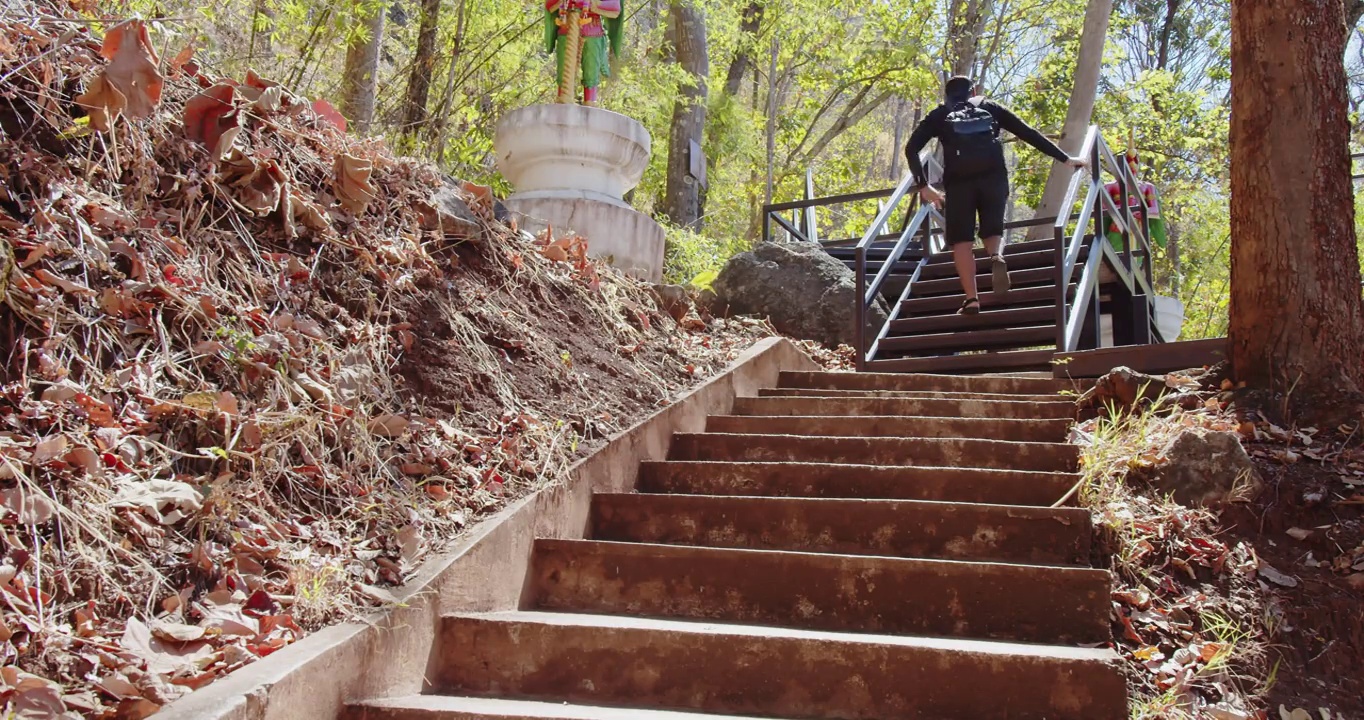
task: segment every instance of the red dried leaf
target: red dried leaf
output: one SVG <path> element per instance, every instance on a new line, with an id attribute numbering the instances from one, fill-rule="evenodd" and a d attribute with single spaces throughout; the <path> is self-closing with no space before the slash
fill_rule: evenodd
<path id="1" fill-rule="evenodd" d="M 347 128 L 347 122 L 344 116 L 332 105 L 327 101 L 319 99 L 312 102 L 312 108 L 318 118 L 330 124 L 340 131 L 345 132 Z"/>
<path id="2" fill-rule="evenodd" d="M 190 99 L 185 106 L 184 121 L 186 137 L 202 144 L 210 150 L 215 160 L 223 157 L 240 131 L 240 119 L 236 102 L 236 89 L 230 84 L 218 83 Z"/>

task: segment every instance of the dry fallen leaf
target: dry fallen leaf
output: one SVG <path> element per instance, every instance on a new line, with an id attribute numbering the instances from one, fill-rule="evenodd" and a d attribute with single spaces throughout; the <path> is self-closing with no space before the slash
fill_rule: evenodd
<path id="1" fill-rule="evenodd" d="M 341 132 L 345 132 L 347 128 L 347 122 L 344 116 L 333 106 L 327 101 L 319 99 L 314 101 L 311 107 L 320 120 L 324 121 L 331 125 Z"/>
<path id="2" fill-rule="evenodd" d="M 57 515 L 57 507 L 46 495 L 25 489 L 21 487 L 0 490 L 0 505 L 15 515 L 18 522 L 25 525 L 37 525 L 48 521 Z"/>
<path id="3" fill-rule="evenodd" d="M 382 415 L 371 419 L 368 424 L 369 433 L 386 437 L 397 437 L 403 434 L 410 425 L 410 421 L 397 415 Z"/>
<path id="4" fill-rule="evenodd" d="M 375 187 L 369 182 L 373 171 L 373 162 L 347 154 L 341 154 L 336 157 L 335 167 L 334 190 L 339 201 L 347 210 L 357 215 L 363 213 L 375 196 Z"/>
<path id="5" fill-rule="evenodd" d="M 104 38 L 101 54 L 110 61 L 103 74 L 113 86 L 126 97 L 127 103 L 124 112 L 128 117 L 138 119 L 150 117 L 161 100 L 164 80 L 158 69 L 159 58 L 152 44 L 146 25 L 141 20 L 133 19 L 121 23 L 110 29 Z"/>
<path id="6" fill-rule="evenodd" d="M 184 113 L 185 136 L 207 147 L 215 160 L 222 158 L 230 148 L 240 130 L 240 116 L 236 103 L 236 90 L 232 85 L 220 83 L 206 89 L 186 102 Z"/>
<path id="7" fill-rule="evenodd" d="M 127 105 L 127 97 L 107 78 L 105 70 L 101 70 L 88 85 L 86 91 L 75 98 L 76 103 L 87 111 L 89 118 L 89 124 L 92 129 L 101 132 L 109 132 L 115 119 L 124 111 Z"/>

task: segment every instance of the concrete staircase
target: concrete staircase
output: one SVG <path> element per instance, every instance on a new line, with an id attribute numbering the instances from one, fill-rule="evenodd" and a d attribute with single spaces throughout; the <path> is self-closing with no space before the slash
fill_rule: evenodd
<path id="1" fill-rule="evenodd" d="M 1109 575 L 1089 567 L 1090 515 L 1079 508 L 1048 508 L 1075 483 L 1076 450 L 1064 442 L 1073 407 L 1056 380 L 1020 377 L 783 373 L 778 387 L 736 401 L 731 415 L 710 417 L 706 433 L 675 435 L 668 461 L 642 465 L 636 493 L 596 495 L 587 540 L 537 540 L 521 611 L 441 618 L 440 644 L 428 667 L 428 695 L 361 702 L 348 708 L 345 720 L 699 720 L 703 718 L 1117 720 L 1128 716 L 1119 656 L 1102 646 L 1109 637 Z"/>

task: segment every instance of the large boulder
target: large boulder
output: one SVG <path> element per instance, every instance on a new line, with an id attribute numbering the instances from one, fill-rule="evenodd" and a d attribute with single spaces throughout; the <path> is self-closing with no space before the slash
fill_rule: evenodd
<path id="1" fill-rule="evenodd" d="M 767 317 L 778 331 L 797 338 L 812 340 L 830 346 L 855 343 L 855 321 L 856 285 L 853 272 L 814 243 L 786 243 L 764 242 L 751 251 L 734 256 L 711 284 L 716 297 L 712 301 L 712 310 L 718 313 Z M 867 313 L 868 336 L 873 337 L 887 319 L 884 304 L 878 299 Z"/>
<path id="2" fill-rule="evenodd" d="M 1171 495 L 1176 502 L 1188 506 L 1218 506 L 1226 503 L 1253 499 L 1263 487 L 1263 481 L 1236 434 L 1231 432 L 1203 432 L 1189 428 L 1180 433 L 1158 453 L 1159 460 L 1152 466 L 1132 470 L 1136 477 Z"/>

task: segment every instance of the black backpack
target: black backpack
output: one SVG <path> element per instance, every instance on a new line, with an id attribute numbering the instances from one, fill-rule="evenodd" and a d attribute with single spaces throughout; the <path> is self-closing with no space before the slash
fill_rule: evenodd
<path id="1" fill-rule="evenodd" d="M 986 174 L 1003 167 L 1003 152 L 999 137 L 999 126 L 993 115 L 976 101 L 969 100 L 958 103 L 952 107 L 945 119 L 945 130 L 940 138 L 944 151 L 945 175 L 955 178 L 963 178 Z"/>

